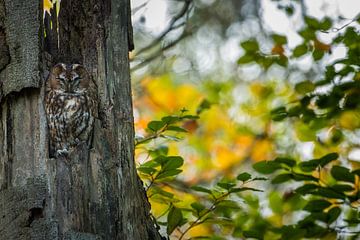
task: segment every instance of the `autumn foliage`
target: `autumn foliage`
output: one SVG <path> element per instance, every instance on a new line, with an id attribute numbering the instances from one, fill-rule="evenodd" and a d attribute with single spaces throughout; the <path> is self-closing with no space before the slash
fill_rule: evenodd
<path id="1" fill-rule="evenodd" d="M 258 239 L 357 239 L 359 235 L 360 171 L 359 154 L 360 103 L 358 98 L 360 91 L 360 49 L 359 18 L 352 19 L 350 25 L 329 17 L 320 19 L 304 14 L 302 27 L 297 30 L 297 36 L 302 40 L 295 46 L 290 46 L 288 36 L 269 32 L 265 39 L 254 36 L 239 41 L 242 54 L 230 64 L 239 69 L 253 67 L 261 72 L 256 79 L 240 80 L 235 76 L 219 79 L 204 77 L 198 82 L 184 80 L 184 77 L 166 68 L 163 72 L 150 71 L 155 66 L 149 65 L 149 72 L 138 76 L 134 88 L 135 121 L 137 134 L 136 153 L 139 173 L 143 180 L 152 208 L 152 215 L 162 232 L 172 239 L 227 239 L 231 236 L 235 239 L 253 238 Z M 333 56 L 332 49 L 343 48 L 347 51 L 344 57 Z M 301 68 L 301 61 L 309 61 L 315 69 L 305 70 Z M 274 69 L 285 73 L 275 79 L 268 74 Z M 322 40 L 322 35 L 334 32 L 331 41 Z M 283 8 L 290 18 L 293 13 L 288 8 Z M 165 60 L 173 63 L 173 58 Z M 340 23 L 347 26 L 338 27 Z"/>

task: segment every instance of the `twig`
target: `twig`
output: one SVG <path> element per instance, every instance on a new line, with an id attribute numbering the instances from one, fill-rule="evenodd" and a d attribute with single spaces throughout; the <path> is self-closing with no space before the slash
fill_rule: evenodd
<path id="1" fill-rule="evenodd" d="M 189 32 L 184 32 L 179 38 L 174 41 L 170 43 L 164 47 L 147 58 L 143 60 L 143 61 L 131 68 L 131 71 L 135 71 L 143 67 L 150 62 L 157 58 L 161 56 L 160 53 L 169 49 L 176 45 L 179 42 L 186 37 L 190 35 Z"/>
<path id="2" fill-rule="evenodd" d="M 189 8 L 191 3 L 192 3 L 192 0 L 186 0 L 183 7 L 178 14 L 173 17 L 168 27 L 164 30 L 162 34 L 161 34 L 148 45 L 145 47 L 136 52 L 135 55 L 138 55 L 152 48 L 158 44 L 169 32 L 177 28 L 183 24 L 177 25 L 175 27 L 175 23 L 181 18 L 185 15 Z"/>
<path id="3" fill-rule="evenodd" d="M 167 122 L 163 127 L 153 134 L 150 135 L 142 139 L 135 141 L 135 148 L 138 144 L 139 145 L 147 141 L 158 138 L 162 133 L 166 131 L 169 126 L 169 125 Z"/>
<path id="4" fill-rule="evenodd" d="M 198 217 L 188 228 L 183 231 L 178 240 L 181 240 L 189 230 L 197 225 L 202 223 L 204 221 L 201 221 L 202 218 L 211 212 L 215 209 L 217 204 L 219 204 L 221 200 L 230 195 L 230 192 L 228 192 L 218 197 L 220 198 L 215 199 L 215 201 L 211 206 L 211 207 L 201 214 Z"/>
<path id="5" fill-rule="evenodd" d="M 137 7 L 133 9 L 132 8 L 131 14 L 132 12 L 132 15 L 136 14 L 136 12 L 140 10 L 146 6 L 149 2 L 149 1 L 146 2 Z"/>

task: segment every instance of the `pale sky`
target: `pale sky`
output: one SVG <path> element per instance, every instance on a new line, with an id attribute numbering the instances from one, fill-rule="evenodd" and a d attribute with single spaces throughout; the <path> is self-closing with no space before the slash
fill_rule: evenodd
<path id="1" fill-rule="evenodd" d="M 304 0 L 308 8 L 308 13 L 312 16 L 319 18 L 326 16 L 332 16 L 340 14 L 344 17 L 352 20 L 356 15 L 360 13 L 360 0 Z M 165 28 L 169 20 L 167 14 L 167 0 L 131 0 L 133 10 L 145 3 L 148 2 L 146 6 L 135 13 L 133 17 L 136 22 L 143 15 L 146 19 L 145 26 L 147 28 L 155 33 L 160 32 Z M 272 30 L 279 33 L 288 33 L 292 31 L 294 22 L 291 22 L 284 12 L 278 9 L 276 3 L 270 0 L 262 0 L 263 12 L 263 18 L 267 26 Z"/>
<path id="2" fill-rule="evenodd" d="M 296 10 L 294 15 L 290 18 L 286 15 L 284 11 L 277 8 L 277 3 L 270 0 L 261 0 L 262 6 L 262 22 L 270 32 L 286 35 L 288 39 L 288 45 L 291 49 L 301 43 L 302 39 L 295 31 L 301 29 L 302 20 L 300 9 Z M 133 21 L 138 22 L 141 17 L 145 17 L 145 21 L 143 24 L 147 31 L 152 32 L 155 36 L 161 33 L 166 27 L 170 20 L 167 11 L 167 2 L 170 0 L 132 0 Z M 320 19 L 326 16 L 337 16 L 341 15 L 346 19 L 334 27 L 340 27 L 354 19 L 360 12 L 360 0 L 304 0 L 307 7 L 307 14 Z M 239 42 L 243 40 L 241 36 L 229 38 L 223 45 L 221 53 L 223 53 L 221 57 L 224 62 L 233 63 L 242 55 L 242 51 L 239 46 Z M 199 70 L 211 69 L 217 60 L 210 56 L 218 49 L 210 49 L 208 45 L 204 50 L 205 54 L 201 52 L 201 48 L 199 46 L 197 53 L 201 55 L 204 54 L 207 61 L 199 59 Z M 337 47 L 332 49 L 332 54 L 326 58 L 328 62 L 345 56 L 345 48 Z M 329 33 L 319 33 L 318 38 L 325 43 L 330 43 L 332 38 L 338 33 L 331 32 Z M 312 62 L 304 56 L 299 63 L 305 70 L 311 66 Z M 137 12 L 136 9 L 146 3 L 145 7 L 141 7 Z M 202 0 L 193 0 L 197 2 Z M 253 68 L 251 72 L 255 71 Z"/>

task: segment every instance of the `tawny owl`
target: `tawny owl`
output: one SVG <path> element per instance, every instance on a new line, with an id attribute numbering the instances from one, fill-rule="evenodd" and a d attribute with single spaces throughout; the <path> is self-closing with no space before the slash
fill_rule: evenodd
<path id="1" fill-rule="evenodd" d="M 45 100 L 45 106 L 49 131 L 50 147 L 50 156 L 56 156 L 65 155 L 77 145 L 81 142 L 85 142 L 89 143 L 95 119 L 97 115 L 98 106 L 97 87 L 90 75 L 82 65 L 76 64 L 67 65 L 60 62 L 52 68 L 46 81 Z"/>

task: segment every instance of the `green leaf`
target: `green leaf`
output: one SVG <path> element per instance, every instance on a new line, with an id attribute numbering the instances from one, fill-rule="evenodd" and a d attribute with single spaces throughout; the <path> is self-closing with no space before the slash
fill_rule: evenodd
<path id="1" fill-rule="evenodd" d="M 319 159 L 320 163 L 321 166 L 323 167 L 332 161 L 337 160 L 339 156 L 338 153 L 330 153 L 324 156 Z"/>
<path id="2" fill-rule="evenodd" d="M 302 81 L 304 82 L 297 83 L 295 86 L 295 91 L 301 94 L 306 94 L 315 90 L 315 84 L 310 81 Z"/>
<path id="3" fill-rule="evenodd" d="M 354 189 L 354 187 L 350 185 L 346 184 L 336 184 L 330 187 L 336 191 L 343 192 L 353 191 Z"/>
<path id="4" fill-rule="evenodd" d="M 155 168 L 149 167 L 145 167 L 141 166 L 137 168 L 138 171 L 144 174 L 153 175 L 157 170 Z"/>
<path id="5" fill-rule="evenodd" d="M 250 179 L 251 179 L 251 174 L 250 174 L 246 172 L 242 173 L 237 176 L 237 179 L 244 182 Z"/>
<path id="6" fill-rule="evenodd" d="M 285 10 L 286 14 L 290 17 L 294 14 L 294 6 L 292 5 L 287 5 L 286 7 L 285 5 Z"/>
<path id="7" fill-rule="evenodd" d="M 165 129 L 168 131 L 183 132 L 187 132 L 187 130 L 183 128 L 176 126 L 169 126 Z"/>
<path id="8" fill-rule="evenodd" d="M 325 31 L 330 29 L 332 25 L 332 21 L 329 17 L 325 17 L 321 23 L 320 22 L 320 26 L 321 30 L 324 30 Z"/>
<path id="9" fill-rule="evenodd" d="M 244 55 L 238 59 L 237 63 L 240 64 L 246 64 L 254 61 L 254 56 L 249 54 L 246 54 Z"/>
<path id="10" fill-rule="evenodd" d="M 177 175 L 183 171 L 178 169 L 172 169 L 174 170 L 169 170 L 161 173 L 156 176 L 157 181 L 159 179 L 160 179 L 168 177 L 172 177 L 176 175 Z"/>
<path id="11" fill-rule="evenodd" d="M 197 114 L 199 114 L 205 110 L 207 109 L 211 109 L 210 108 L 212 104 L 206 99 L 204 99 L 199 105 L 196 111 Z"/>
<path id="12" fill-rule="evenodd" d="M 172 124 L 177 122 L 180 121 L 180 117 L 178 116 L 166 116 L 162 118 L 162 122 L 166 124 Z"/>
<path id="13" fill-rule="evenodd" d="M 253 167 L 257 172 L 264 174 L 269 174 L 273 173 L 277 170 L 281 169 L 281 165 L 279 163 L 271 161 L 266 161 L 266 160 L 254 164 Z"/>
<path id="14" fill-rule="evenodd" d="M 282 55 L 283 56 L 275 56 L 274 58 L 274 62 L 280 66 L 285 67 L 287 67 L 288 62 L 288 58 L 287 57 Z"/>
<path id="15" fill-rule="evenodd" d="M 314 30 L 309 28 L 306 28 L 300 31 L 299 32 L 300 36 L 301 36 L 306 40 L 308 41 L 316 38 L 315 32 Z"/>
<path id="16" fill-rule="evenodd" d="M 334 190 L 334 189 L 322 187 L 320 188 L 319 188 L 315 191 L 312 194 L 321 196 L 327 198 L 341 199 L 345 199 L 347 197 L 342 193 L 340 193 Z"/>
<path id="17" fill-rule="evenodd" d="M 328 218 L 327 223 L 330 224 L 337 220 L 337 219 L 340 215 L 341 213 L 341 209 L 338 207 L 335 207 L 331 208 L 328 212 Z"/>
<path id="18" fill-rule="evenodd" d="M 321 24 L 320 23 L 317 19 L 312 17 L 306 16 L 305 19 L 305 23 L 310 27 L 314 29 L 319 29 L 321 28 Z"/>
<path id="19" fill-rule="evenodd" d="M 248 238 L 263 239 L 263 233 L 260 231 L 256 231 L 250 230 L 248 231 L 244 231 L 243 233 L 244 237 Z"/>
<path id="20" fill-rule="evenodd" d="M 283 45 L 287 43 L 287 39 L 286 36 L 275 34 L 273 34 L 272 37 L 275 43 L 280 44 L 278 45 Z"/>
<path id="21" fill-rule="evenodd" d="M 300 163 L 299 166 L 301 170 L 305 172 L 309 172 L 313 171 L 318 167 L 323 167 L 332 161 L 338 159 L 338 154 L 336 153 L 330 153 L 318 159 L 315 159 Z"/>
<path id="22" fill-rule="evenodd" d="M 324 54 L 324 51 L 316 49 L 315 49 L 312 54 L 314 60 L 317 61 L 323 58 Z"/>
<path id="23" fill-rule="evenodd" d="M 314 184 L 306 184 L 300 187 L 295 190 L 296 193 L 304 195 L 306 194 L 310 194 L 314 192 L 315 190 L 319 188 L 319 186 Z"/>
<path id="24" fill-rule="evenodd" d="M 288 115 L 288 114 L 285 107 L 283 106 L 276 108 L 271 111 L 270 114 L 273 121 L 280 121 L 287 117 Z"/>
<path id="25" fill-rule="evenodd" d="M 195 115 L 185 115 L 180 118 L 182 119 L 189 119 L 194 120 L 199 119 L 199 116 Z"/>
<path id="26" fill-rule="evenodd" d="M 180 209 L 173 206 L 170 210 L 167 217 L 167 223 L 168 221 L 167 230 L 167 234 L 169 235 L 174 231 L 176 227 L 180 226 L 181 223 L 183 219 L 182 213 Z"/>
<path id="27" fill-rule="evenodd" d="M 191 189 L 198 192 L 202 192 L 210 194 L 212 193 L 211 190 L 208 189 L 204 187 L 198 186 L 192 186 Z"/>
<path id="28" fill-rule="evenodd" d="M 252 39 L 245 41 L 241 43 L 242 48 L 248 52 L 255 52 L 259 50 L 259 47 L 258 43 L 255 39 Z"/>
<path id="29" fill-rule="evenodd" d="M 320 212 L 329 207 L 332 205 L 331 203 L 325 200 L 313 200 L 309 202 L 308 203 L 304 208 L 304 210 L 311 212 Z"/>
<path id="30" fill-rule="evenodd" d="M 152 121 L 148 123 L 147 128 L 154 132 L 156 132 L 163 128 L 165 125 L 166 124 L 162 121 Z"/>
<path id="31" fill-rule="evenodd" d="M 178 168 L 182 166 L 184 162 L 183 158 L 179 156 L 171 156 L 167 157 L 168 161 L 166 162 L 162 168 L 163 172 L 164 171 L 172 170 Z"/>
<path id="32" fill-rule="evenodd" d="M 309 222 L 318 221 L 327 222 L 327 214 L 323 212 L 313 212 L 303 220 L 306 220 L 304 221 L 308 220 Z"/>
<path id="33" fill-rule="evenodd" d="M 315 170 L 316 170 L 316 168 L 320 166 L 320 162 L 316 159 L 312 160 L 311 160 L 299 163 L 299 166 L 302 171 L 307 172 L 311 172 Z"/>
<path id="34" fill-rule="evenodd" d="M 233 193 L 246 191 L 250 191 L 263 192 L 263 191 L 258 189 L 247 187 L 243 187 L 239 188 L 231 188 L 230 192 Z"/>
<path id="35" fill-rule="evenodd" d="M 267 181 L 268 179 L 264 177 L 256 177 L 251 180 L 253 181 Z"/>
<path id="36" fill-rule="evenodd" d="M 229 190 L 235 186 L 237 184 L 233 183 L 223 182 L 218 182 L 217 185 L 222 188 L 228 190 Z"/>
<path id="37" fill-rule="evenodd" d="M 293 179 L 296 181 L 317 181 L 319 180 L 311 175 L 301 174 L 297 173 L 293 173 Z"/>
<path id="38" fill-rule="evenodd" d="M 220 202 L 219 202 L 217 206 L 220 207 L 230 208 L 235 209 L 239 209 L 239 206 L 237 202 L 236 201 L 228 200 L 224 200 Z"/>
<path id="39" fill-rule="evenodd" d="M 306 44 L 304 43 L 300 45 L 298 45 L 298 46 L 294 48 L 293 52 L 293 56 L 296 58 L 300 57 L 306 54 L 308 50 L 308 48 Z"/>
<path id="40" fill-rule="evenodd" d="M 269 200 L 269 206 L 273 212 L 277 214 L 281 214 L 283 213 L 283 209 L 284 205 L 283 198 L 280 194 L 280 193 L 276 191 L 272 191 L 274 192 L 271 192 L 268 198 Z"/>
<path id="41" fill-rule="evenodd" d="M 352 171 L 353 174 L 360 176 L 360 169 L 355 169 L 357 170 Z"/>
<path id="42" fill-rule="evenodd" d="M 161 188 L 154 185 L 152 185 L 151 190 L 150 195 L 154 195 L 153 196 L 157 194 L 162 195 L 162 196 L 170 199 L 174 198 L 174 194 L 166 191 Z"/>
<path id="43" fill-rule="evenodd" d="M 152 160 L 154 161 L 162 166 L 164 166 L 169 160 L 170 159 L 166 156 L 160 155 L 162 156 L 159 156 Z"/>
<path id="44" fill-rule="evenodd" d="M 296 165 L 296 161 L 290 158 L 282 157 L 277 157 L 279 158 L 275 158 L 274 161 L 275 162 L 282 163 L 290 167 L 292 167 Z"/>
<path id="45" fill-rule="evenodd" d="M 353 183 L 355 181 L 355 177 L 353 173 L 351 173 L 349 169 L 341 166 L 333 166 L 331 170 L 331 174 L 336 180 L 341 181 L 349 182 Z"/>
<path id="46" fill-rule="evenodd" d="M 199 213 L 205 209 L 205 206 L 202 204 L 198 202 L 193 202 L 191 205 L 192 208 L 198 213 Z"/>
<path id="47" fill-rule="evenodd" d="M 290 180 L 292 180 L 293 175 L 290 173 L 286 174 L 282 174 L 278 175 L 274 178 L 273 179 L 271 182 L 271 183 L 276 184 L 278 184 L 286 182 Z"/>
<path id="48" fill-rule="evenodd" d="M 155 159 L 148 161 L 142 164 L 140 167 L 153 168 L 160 166 L 160 164 L 156 161 L 155 160 Z"/>
<path id="49" fill-rule="evenodd" d="M 294 240 L 298 240 L 303 239 L 305 234 L 306 234 L 306 230 L 304 229 L 299 228 L 299 226 L 295 225 L 286 225 L 281 228 L 282 236 L 281 240 L 285 240 L 289 239 Z"/>
<path id="50" fill-rule="evenodd" d="M 152 157 L 157 157 L 161 155 L 162 155 L 166 156 L 168 153 L 169 149 L 168 147 L 164 145 L 161 145 L 159 146 L 153 150 L 149 150 L 149 154 L 150 153 Z"/>

